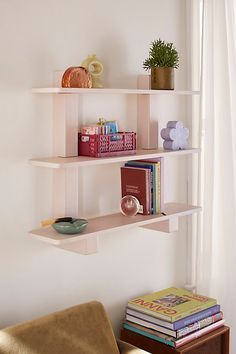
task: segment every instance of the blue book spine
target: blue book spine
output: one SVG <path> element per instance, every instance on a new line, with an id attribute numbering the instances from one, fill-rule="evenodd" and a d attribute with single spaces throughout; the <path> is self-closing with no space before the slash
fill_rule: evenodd
<path id="1" fill-rule="evenodd" d="M 207 317 L 211 316 L 219 312 L 220 312 L 220 305 L 216 305 L 214 306 L 209 308 L 194 314 L 179 320 L 173 323 L 173 329 L 176 330 L 187 326 L 193 323 L 203 319 Z"/>

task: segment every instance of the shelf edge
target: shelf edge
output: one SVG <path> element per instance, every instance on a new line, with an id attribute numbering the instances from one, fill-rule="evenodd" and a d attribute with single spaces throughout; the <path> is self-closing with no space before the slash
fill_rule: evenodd
<path id="1" fill-rule="evenodd" d="M 71 88 L 49 87 L 45 87 L 43 88 L 32 88 L 31 92 L 35 94 L 39 93 L 40 94 L 133 94 L 140 95 L 138 94 L 151 95 L 169 95 L 173 96 L 178 95 L 200 95 L 200 90 L 158 90 L 138 89 L 132 88 L 134 89 L 110 88 L 103 88 L 99 89 L 93 88 Z"/>
<path id="2" fill-rule="evenodd" d="M 134 155 L 128 155 L 116 157 L 102 158 L 95 158 L 83 157 L 79 160 L 81 157 L 70 158 L 70 157 L 65 158 L 61 157 L 50 157 L 31 159 L 29 161 L 30 164 L 38 167 L 55 168 L 53 169 L 66 168 L 74 168 L 82 166 L 100 165 L 104 164 L 115 163 L 120 163 L 131 160 L 148 159 L 161 157 L 176 156 L 188 155 L 198 153 L 200 153 L 200 148 L 192 148 L 188 149 L 175 151 L 150 152 L 148 154 L 148 149 L 146 154 L 140 154 L 138 153 Z"/>
<path id="3" fill-rule="evenodd" d="M 30 236 L 36 238 L 41 241 L 51 244 L 55 246 L 61 246 L 65 244 L 76 242 L 80 240 L 90 239 L 89 238 L 110 232 L 117 231 L 134 227 L 138 227 L 148 225 L 159 222 L 172 219 L 173 218 L 185 216 L 195 213 L 199 212 L 203 209 L 199 206 L 193 206 L 185 204 L 171 203 L 167 203 L 166 206 L 167 207 L 170 205 L 181 205 L 181 206 L 189 209 L 185 210 L 179 211 L 168 215 L 161 215 L 163 216 L 157 215 L 147 216 L 146 220 L 137 221 L 112 227 L 104 228 L 100 230 L 91 232 L 86 234 L 81 233 L 81 234 L 74 236 L 67 236 L 61 235 L 62 239 L 56 239 L 52 237 L 42 235 L 42 230 L 44 234 L 47 230 L 50 230 L 50 233 L 54 234 L 59 237 L 55 231 L 52 231 L 52 227 L 48 227 L 36 229 L 29 232 Z M 122 215 L 119 213 L 107 215 L 101 217 L 89 219 L 87 221 L 92 220 L 112 217 L 118 215 Z"/>

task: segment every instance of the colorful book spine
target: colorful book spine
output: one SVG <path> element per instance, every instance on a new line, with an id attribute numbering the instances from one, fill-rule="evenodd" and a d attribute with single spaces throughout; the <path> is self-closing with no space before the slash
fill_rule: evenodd
<path id="1" fill-rule="evenodd" d="M 139 161 L 148 164 L 152 164 L 155 166 L 155 170 L 157 185 L 156 187 L 157 189 L 156 197 L 157 201 L 157 213 L 162 213 L 164 210 L 164 160 L 163 156 L 158 158 L 143 160 L 137 160 Z"/>
<path id="2" fill-rule="evenodd" d="M 163 210 L 163 206 L 161 200 L 161 196 L 162 198 L 161 193 L 162 195 L 161 190 L 161 162 L 159 161 L 158 160 L 156 168 L 157 170 L 157 188 L 158 192 L 157 195 L 157 206 L 158 204 L 157 210 L 157 214 L 160 214 Z M 162 181 L 163 183 L 163 179 L 162 177 Z"/>
<path id="3" fill-rule="evenodd" d="M 126 314 L 126 320 L 130 322 L 138 324 L 144 327 L 152 329 L 168 335 L 178 339 L 187 335 L 191 333 L 207 326 L 218 321 L 223 319 L 223 313 L 221 312 L 214 315 L 201 320 L 182 328 L 178 330 L 172 330 L 153 323 L 148 321 L 143 320 L 133 316 Z"/>
<path id="4" fill-rule="evenodd" d="M 152 213 L 155 214 L 159 214 L 164 211 L 164 160 L 161 156 L 160 158 L 143 160 L 128 161 L 125 165 L 126 166 L 130 166 L 138 168 L 140 167 L 144 168 L 148 168 L 151 169 L 152 189 Z"/>
<path id="5" fill-rule="evenodd" d="M 202 311 L 179 320 L 172 323 L 143 313 L 129 308 L 127 306 L 126 313 L 137 318 L 139 318 L 159 325 L 163 327 L 175 330 L 177 330 L 187 326 L 193 323 L 214 315 L 220 312 L 220 305 L 216 305 Z"/>
<path id="6" fill-rule="evenodd" d="M 163 333 L 167 335 L 175 337 L 176 335 L 176 331 L 169 329 L 153 323 L 151 322 L 146 321 L 130 315 L 126 314 L 125 318 L 126 320 L 127 321 L 133 324 L 136 324 L 142 326 L 146 328 L 152 329 L 159 332 Z"/>
<path id="7" fill-rule="evenodd" d="M 214 323 L 206 327 L 192 333 L 180 339 L 175 339 L 174 337 L 168 336 L 160 332 L 150 329 L 145 328 L 139 325 L 130 323 L 131 322 L 125 322 L 123 325 L 124 328 L 152 339 L 163 343 L 175 348 L 179 348 L 181 346 L 190 342 L 195 339 L 200 337 L 218 328 L 223 326 L 225 322 L 225 320 L 221 320 L 219 321 Z"/>
<path id="8" fill-rule="evenodd" d="M 157 341 L 163 343 L 172 347 L 175 347 L 174 342 L 167 336 L 161 333 L 159 335 L 156 334 L 160 332 L 158 332 L 154 333 L 146 331 L 144 331 L 142 327 L 131 323 L 125 322 L 123 325 L 124 328 L 131 331 Z"/>
<path id="9" fill-rule="evenodd" d="M 176 348 L 188 343 L 197 338 L 201 337 L 206 334 L 217 329 L 218 328 L 223 326 L 225 322 L 225 320 L 223 319 L 210 325 L 186 336 L 182 338 L 177 340 L 175 344 Z"/>
<path id="10" fill-rule="evenodd" d="M 139 200 L 140 206 L 139 213 L 144 214 L 142 215 L 147 215 L 151 213 L 151 201 L 150 174 L 150 170 L 142 168 L 125 167 L 121 167 L 121 187 L 122 197 L 127 195 L 131 195 L 135 197 Z"/>
<path id="11" fill-rule="evenodd" d="M 134 161 L 130 161 L 126 163 L 125 162 L 125 167 L 142 168 L 149 169 L 151 173 L 150 177 L 151 181 L 150 185 L 151 189 L 151 208 L 152 214 L 156 214 L 157 211 L 156 198 L 157 193 L 155 171 L 155 166 L 143 163 L 138 161 L 139 162 Z"/>
<path id="12" fill-rule="evenodd" d="M 210 316 L 206 318 L 189 325 L 178 330 L 177 329 L 176 338 L 180 338 L 185 336 L 193 332 L 197 331 L 210 325 L 214 323 L 223 319 L 223 313 L 221 312 L 211 316 Z"/>

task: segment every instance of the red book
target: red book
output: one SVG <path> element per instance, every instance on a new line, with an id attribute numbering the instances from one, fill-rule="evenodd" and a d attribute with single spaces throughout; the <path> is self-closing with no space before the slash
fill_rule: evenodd
<path id="1" fill-rule="evenodd" d="M 121 167 L 121 183 L 122 197 L 127 195 L 131 195 L 135 197 L 139 200 L 140 206 L 139 213 L 145 215 L 151 214 L 151 177 L 149 169 L 141 168 L 125 167 Z"/>

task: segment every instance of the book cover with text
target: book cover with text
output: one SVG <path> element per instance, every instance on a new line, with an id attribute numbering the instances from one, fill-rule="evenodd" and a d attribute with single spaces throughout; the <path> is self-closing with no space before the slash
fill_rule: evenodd
<path id="1" fill-rule="evenodd" d="M 151 194 L 152 202 L 152 210 L 153 214 L 159 214 L 163 212 L 164 210 L 164 159 L 165 158 L 162 157 L 153 159 L 133 160 L 129 161 L 124 165 L 129 166 L 147 168 L 151 169 L 151 186 L 152 196 Z"/>
<path id="2" fill-rule="evenodd" d="M 127 195 L 131 195 L 135 197 L 139 200 L 140 206 L 139 214 L 148 215 L 151 213 L 151 178 L 149 169 L 139 168 L 125 167 L 121 167 L 121 185 L 122 197 Z"/>
<path id="3" fill-rule="evenodd" d="M 213 306 L 217 304 L 216 299 L 211 298 L 193 293 L 187 290 L 178 288 L 172 287 L 136 298 L 128 302 L 128 307 L 153 316 L 159 318 L 164 319 L 170 322 L 174 322 L 180 319 L 188 316 L 192 314 Z"/>
<path id="4" fill-rule="evenodd" d="M 126 167 L 141 168 L 150 169 L 150 175 L 151 181 L 150 179 L 151 197 L 151 212 L 152 214 L 156 214 L 157 212 L 157 205 L 156 201 L 157 197 L 157 183 L 156 179 L 155 166 L 152 164 L 147 164 L 143 163 L 140 161 L 128 161 L 125 165 Z"/>

